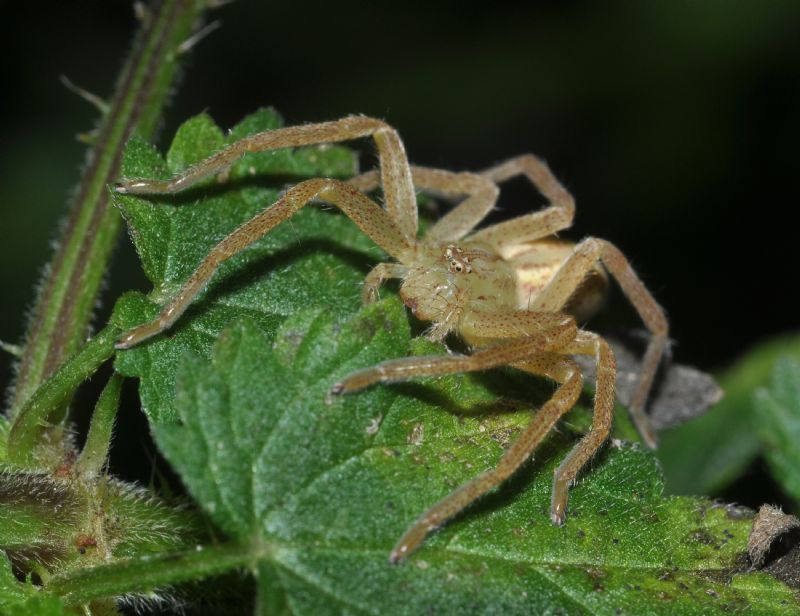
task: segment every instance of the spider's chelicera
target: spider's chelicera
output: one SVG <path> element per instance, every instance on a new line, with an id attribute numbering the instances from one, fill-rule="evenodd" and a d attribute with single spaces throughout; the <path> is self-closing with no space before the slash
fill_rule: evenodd
<path id="1" fill-rule="evenodd" d="M 583 354 L 595 357 L 597 372 L 592 426 L 555 471 L 551 510 L 553 524 L 565 522 L 569 485 L 608 436 L 613 414 L 616 368 L 612 350 L 602 337 L 578 327 L 575 318 L 585 318 L 596 307 L 610 272 L 638 312 L 651 334 L 629 411 L 645 442 L 655 447 L 656 437 L 643 410 L 667 340 L 667 322 L 663 312 L 634 272 L 624 255 L 608 241 L 589 237 L 576 245 L 553 238 L 554 234 L 572 225 L 575 201 L 540 159 L 526 154 L 479 173 L 459 173 L 410 165 L 397 132 L 383 121 L 355 115 L 331 122 L 283 128 L 246 137 L 169 180 L 124 179 L 115 187 L 120 194 L 160 194 L 178 192 L 209 176 L 221 173 L 246 153 L 372 137 L 379 148 L 380 168 L 345 181 L 323 178 L 305 180 L 289 188 L 280 199 L 230 233 L 207 255 L 181 289 L 167 302 L 156 319 L 128 331 L 117 341 L 117 349 L 127 349 L 167 329 L 179 318 L 221 263 L 261 237 L 311 201 L 318 200 L 337 206 L 396 262 L 378 264 L 365 278 L 363 302 L 376 301 L 380 285 L 388 279 L 401 279 L 400 298 L 418 318 L 432 323 L 426 335 L 440 341 L 449 333 L 457 334 L 469 345 L 471 353 L 400 358 L 361 370 L 332 385 L 331 394 L 348 394 L 374 384 L 423 376 L 482 370 L 506 365 L 554 380 L 560 385 L 493 469 L 485 471 L 430 508 L 407 530 L 389 555 L 392 562 L 400 561 L 423 542 L 429 533 L 515 472 L 562 416 L 576 403 L 583 386 L 581 371 L 571 356 Z M 499 183 L 518 175 L 525 175 L 550 203 L 549 207 L 479 230 L 473 230 L 495 206 Z M 425 236 L 417 238 L 417 189 L 458 202 L 452 210 L 430 227 Z M 383 190 L 384 208 L 366 195 L 379 187 Z"/>

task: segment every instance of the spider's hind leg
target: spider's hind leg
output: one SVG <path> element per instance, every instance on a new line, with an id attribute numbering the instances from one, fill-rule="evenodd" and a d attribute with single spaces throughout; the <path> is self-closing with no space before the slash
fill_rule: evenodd
<path id="1" fill-rule="evenodd" d="M 574 217 L 575 205 L 574 198 L 553 174 L 544 161 L 531 154 L 526 154 L 508 160 L 482 172 L 480 176 L 499 183 L 520 175 L 526 177 L 549 202 L 549 207 L 490 226 L 472 235 L 470 239 L 488 244 L 502 253 L 502 247 L 511 244 L 521 244 L 547 237 L 571 226 Z"/>

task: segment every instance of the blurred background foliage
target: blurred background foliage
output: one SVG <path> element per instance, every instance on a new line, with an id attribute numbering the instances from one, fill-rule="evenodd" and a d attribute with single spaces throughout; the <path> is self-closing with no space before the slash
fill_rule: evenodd
<path id="1" fill-rule="evenodd" d="M 610 239 L 625 251 L 671 317 L 675 360 L 721 371 L 758 342 L 797 329 L 796 307 L 789 300 L 798 262 L 789 218 L 795 210 L 800 96 L 800 4 L 794 0 L 763 2 L 598 2 L 578 1 L 481 4 L 470 8 L 462 3 L 272 3 L 238 0 L 213 14 L 223 25 L 195 48 L 164 124 L 160 145 L 167 143 L 179 123 L 204 110 L 226 127 L 261 106 L 274 105 L 291 124 L 362 113 L 385 118 L 402 132 L 412 162 L 454 169 L 479 169 L 528 150 L 545 157 L 578 199 L 578 213 L 572 239 L 592 234 Z M 86 148 L 74 136 L 91 130 L 97 112 L 58 83 L 60 74 L 101 97 L 109 94 L 136 26 L 130 1 L 102 1 L 35 4 L 5 2 L 0 27 L 0 67 L 4 80 L 0 102 L 0 290 L 0 340 L 19 343 L 34 284 L 48 258 L 71 186 L 75 185 Z M 684 477 L 669 484 L 677 491 L 708 490 L 747 504 L 786 499 L 752 452 L 726 481 L 692 483 L 694 457 L 707 443 L 725 439 L 729 423 L 719 421 L 692 440 L 668 439 L 669 460 L 683 460 Z M 147 289 L 128 241 L 121 241 L 96 322 L 104 321 L 116 295 L 130 287 Z M 513 182 L 504 193 L 498 217 L 506 217 L 540 202 L 522 182 Z M 601 321 L 641 328 L 617 292 Z M 12 358 L 2 355 L 2 387 L 10 381 Z M 739 422 L 739 434 L 755 435 L 750 424 Z"/>

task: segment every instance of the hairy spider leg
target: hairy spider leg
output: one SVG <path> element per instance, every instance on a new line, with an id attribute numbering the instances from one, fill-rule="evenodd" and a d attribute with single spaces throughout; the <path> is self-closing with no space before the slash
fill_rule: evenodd
<path id="1" fill-rule="evenodd" d="M 652 448 L 657 447 L 657 436 L 644 409 L 656 373 L 667 344 L 668 326 L 665 314 L 635 272 L 626 257 L 610 242 L 596 238 L 587 238 L 575 246 L 574 250 L 542 291 L 532 298 L 530 308 L 535 311 L 560 311 L 599 261 L 617 281 L 625 295 L 635 308 L 651 335 L 642 363 L 638 382 L 629 407 L 629 413 L 645 443 Z"/>
<path id="2" fill-rule="evenodd" d="M 545 162 L 530 153 L 510 159 L 481 173 L 455 172 L 412 165 L 411 170 L 415 186 L 428 192 L 450 199 L 465 195 L 471 196 L 435 223 L 426 233 L 425 239 L 429 241 L 448 241 L 462 239 L 484 219 L 495 205 L 498 191 L 496 185 L 517 176 L 524 175 L 548 201 L 550 206 L 539 211 L 490 226 L 469 236 L 470 240 L 482 242 L 494 247 L 501 246 L 511 232 L 516 242 L 523 243 L 546 237 L 571 226 L 574 217 L 575 203 L 572 196 L 555 177 Z M 376 172 L 370 171 L 348 181 L 366 193 L 379 187 L 380 179 Z"/>
<path id="3" fill-rule="evenodd" d="M 470 354 L 434 355 L 393 359 L 352 373 L 334 385 L 331 390 L 332 395 L 352 393 L 378 383 L 393 382 L 421 376 L 429 376 L 485 370 L 524 360 L 536 354 L 561 349 L 575 339 L 577 327 L 573 318 L 567 315 L 558 313 L 540 313 L 516 311 L 505 313 L 479 313 L 470 319 L 469 329 L 496 339 L 495 343 L 479 348 Z"/>
<path id="4" fill-rule="evenodd" d="M 416 188 L 426 193 L 452 201 L 463 199 L 455 207 L 436 222 L 424 235 L 428 243 L 453 241 L 460 239 L 475 227 L 494 208 L 499 192 L 497 185 L 490 179 L 478 174 L 467 172 L 453 172 L 445 170 L 411 165 L 412 178 Z M 376 171 L 369 171 L 347 181 L 364 192 L 369 192 L 379 187 L 381 179 Z"/>
<path id="5" fill-rule="evenodd" d="M 362 116 L 350 116 L 335 121 L 280 128 L 251 135 L 229 145 L 218 152 L 167 180 L 147 179 L 124 179 L 115 186 L 115 191 L 126 194 L 166 194 L 179 192 L 188 188 L 202 179 L 222 173 L 245 154 L 292 147 L 348 141 L 366 137 L 373 137 L 378 149 L 386 211 L 396 222 L 406 239 L 417 237 L 417 210 L 414 187 L 404 146 L 396 130 L 381 120 Z"/>
<path id="6" fill-rule="evenodd" d="M 329 179 L 312 179 L 300 183 L 287 190 L 279 200 L 240 226 L 218 243 L 204 259 L 177 293 L 167 302 L 154 320 L 136 327 L 120 337 L 115 345 L 117 349 L 127 349 L 169 328 L 181 315 L 214 274 L 222 262 L 238 253 L 287 219 L 312 200 L 320 199 L 339 207 L 369 237 L 386 252 L 402 262 L 410 259 L 413 253 L 413 242 L 407 239 L 401 231 L 397 222 L 383 209 L 353 186 L 341 181 Z"/>
<path id="7" fill-rule="evenodd" d="M 571 226 L 574 217 L 575 205 L 573 197 L 556 178 L 544 162 L 530 153 L 510 159 L 479 174 L 498 184 L 519 175 L 524 175 L 551 204 L 546 208 L 487 227 L 469 236 L 470 241 L 483 242 L 493 247 L 502 255 L 502 248 L 511 243 L 522 244 L 547 237 Z"/>
<path id="8" fill-rule="evenodd" d="M 512 364 L 517 368 L 533 374 L 549 377 L 561 384 L 550 399 L 539 409 L 523 432 L 505 452 L 495 467 L 480 474 L 458 488 L 428 510 L 413 523 L 396 544 L 389 555 L 390 562 L 396 563 L 405 558 L 423 542 L 427 535 L 489 491 L 504 482 L 528 459 L 547 434 L 551 431 L 560 417 L 572 408 L 581 394 L 583 381 L 580 369 L 573 360 L 553 354 L 542 355 Z"/>
<path id="9" fill-rule="evenodd" d="M 554 476 L 551 505 L 551 520 L 558 525 L 563 524 L 566 515 L 569 489 L 583 466 L 596 453 L 608 436 L 613 420 L 615 397 L 616 363 L 612 350 L 606 341 L 599 335 L 581 330 L 571 344 L 562 351 L 567 353 L 593 355 L 596 361 L 596 382 L 592 425 L 586 435 L 577 443 L 555 471 Z"/>

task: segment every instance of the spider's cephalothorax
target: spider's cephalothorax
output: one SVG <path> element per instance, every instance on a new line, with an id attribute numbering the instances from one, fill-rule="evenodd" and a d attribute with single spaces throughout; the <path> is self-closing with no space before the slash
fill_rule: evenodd
<path id="1" fill-rule="evenodd" d="M 358 371 L 332 386 L 331 394 L 346 394 L 374 384 L 415 377 L 481 370 L 507 365 L 555 380 L 559 387 L 493 469 L 486 470 L 426 511 L 406 532 L 389 555 L 397 563 L 423 542 L 427 534 L 514 473 L 564 414 L 577 402 L 584 380 L 572 355 L 591 355 L 597 365 L 593 425 L 555 471 L 550 518 L 558 525 L 565 520 L 569 485 L 608 436 L 613 413 L 616 369 L 613 353 L 603 338 L 576 326 L 596 308 L 609 274 L 615 278 L 651 333 L 629 411 L 645 442 L 655 447 L 656 439 L 643 409 L 667 341 L 667 323 L 663 312 L 639 279 L 622 253 L 607 241 L 590 237 L 574 245 L 553 238 L 554 234 L 571 226 L 575 201 L 540 159 L 526 154 L 476 174 L 410 166 L 398 133 L 383 121 L 358 115 L 331 122 L 278 129 L 246 137 L 167 181 L 139 179 L 122 180 L 115 189 L 123 193 L 155 194 L 177 192 L 208 176 L 222 173 L 247 152 L 337 142 L 372 136 L 378 148 L 380 167 L 344 182 L 325 178 L 307 180 L 290 187 L 280 199 L 229 234 L 207 255 L 181 289 L 165 305 L 156 319 L 128 331 L 117 341 L 117 348 L 128 348 L 167 329 L 180 317 L 222 262 L 260 238 L 312 200 L 320 200 L 338 207 L 396 262 L 378 264 L 365 278 L 363 302 L 375 301 L 380 286 L 386 279 L 401 278 L 400 297 L 418 318 L 432 322 L 428 336 L 439 341 L 452 331 L 470 345 L 471 353 L 401 358 Z M 500 182 L 524 174 L 550 203 L 549 207 L 479 230 L 474 229 L 494 207 Z M 415 191 L 426 191 L 460 203 L 418 238 Z M 382 187 L 383 208 L 366 195 Z"/>
<path id="2" fill-rule="evenodd" d="M 427 336 L 433 340 L 442 340 L 450 331 L 459 330 L 460 319 L 471 316 L 475 311 L 494 311 L 499 307 L 508 308 L 516 305 L 517 281 L 514 269 L 488 246 L 476 243 L 467 243 L 425 247 L 424 253 L 416 255 L 414 267 L 409 268 L 403 279 L 400 289 L 401 298 L 418 319 L 433 322 Z"/>

